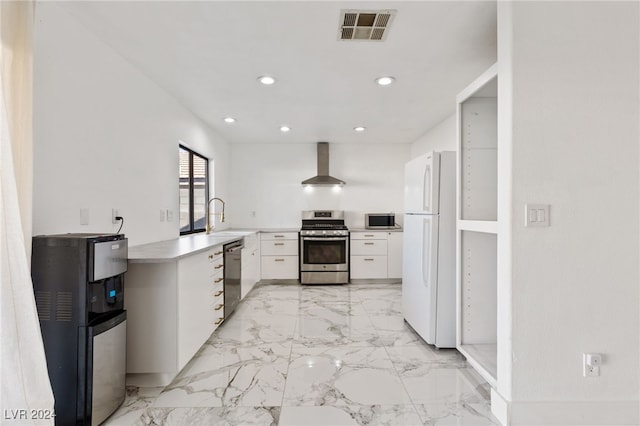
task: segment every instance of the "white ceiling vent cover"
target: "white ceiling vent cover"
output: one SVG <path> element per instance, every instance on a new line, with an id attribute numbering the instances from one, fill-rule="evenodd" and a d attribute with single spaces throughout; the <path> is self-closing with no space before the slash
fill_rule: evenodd
<path id="1" fill-rule="evenodd" d="M 397 10 L 341 10 L 341 16 L 338 35 L 338 40 L 358 40 L 383 41 L 386 39 L 390 25 Z"/>

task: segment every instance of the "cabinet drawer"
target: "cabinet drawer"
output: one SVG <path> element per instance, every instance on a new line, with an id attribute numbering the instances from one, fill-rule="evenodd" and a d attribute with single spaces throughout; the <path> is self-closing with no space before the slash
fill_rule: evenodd
<path id="1" fill-rule="evenodd" d="M 376 231 L 365 232 L 361 231 L 357 231 L 349 233 L 351 240 L 358 240 L 375 239 L 386 240 L 388 237 L 388 232 Z"/>
<path id="2" fill-rule="evenodd" d="M 209 275 L 212 276 L 216 275 L 224 270 L 224 257 L 220 257 L 210 263 L 209 268 Z"/>
<path id="3" fill-rule="evenodd" d="M 212 289 L 211 294 L 211 310 L 213 313 L 213 317 L 215 321 L 219 317 L 224 317 L 224 288 L 222 284 L 217 285 Z"/>
<path id="4" fill-rule="evenodd" d="M 261 241 L 261 254 L 264 255 L 298 255 L 298 239 L 294 240 L 273 240 Z"/>
<path id="5" fill-rule="evenodd" d="M 215 262 L 223 258 L 223 246 L 217 246 L 207 252 L 207 257 L 210 262 Z"/>
<path id="6" fill-rule="evenodd" d="M 219 285 L 223 285 L 224 281 L 224 278 L 223 269 L 218 269 L 220 270 L 216 270 L 214 274 L 210 277 L 210 281 L 212 286 L 215 287 Z"/>
<path id="7" fill-rule="evenodd" d="M 262 274 L 263 279 L 298 279 L 298 256 L 262 256 L 261 260 Z"/>
<path id="8" fill-rule="evenodd" d="M 297 240 L 298 238 L 298 233 L 296 232 L 285 232 L 275 233 L 267 232 L 265 233 L 261 233 L 261 239 L 262 241 L 269 240 Z"/>
<path id="9" fill-rule="evenodd" d="M 212 299 L 210 300 L 214 300 L 217 301 L 218 299 L 223 300 L 224 300 L 224 284 L 221 282 L 211 287 L 210 294 L 211 292 Z M 217 304 L 214 302 L 212 302 L 212 305 Z"/>
<path id="10" fill-rule="evenodd" d="M 351 278 L 356 279 L 383 279 L 387 278 L 387 256 L 351 256 Z"/>
<path id="11" fill-rule="evenodd" d="M 387 256 L 387 240 L 376 240 L 372 239 L 370 240 L 351 240 L 351 254 L 356 255 L 380 255 Z"/>

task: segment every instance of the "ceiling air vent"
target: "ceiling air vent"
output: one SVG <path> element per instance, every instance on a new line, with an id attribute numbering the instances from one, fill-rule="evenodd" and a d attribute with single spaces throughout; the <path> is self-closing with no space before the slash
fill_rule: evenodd
<path id="1" fill-rule="evenodd" d="M 342 10 L 339 31 L 339 40 L 362 40 L 385 41 L 392 20 L 396 13 L 396 10 Z"/>

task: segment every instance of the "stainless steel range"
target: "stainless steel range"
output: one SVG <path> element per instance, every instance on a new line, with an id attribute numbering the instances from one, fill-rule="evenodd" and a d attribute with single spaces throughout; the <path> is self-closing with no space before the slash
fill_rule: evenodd
<path id="1" fill-rule="evenodd" d="M 316 211 L 302 211 L 302 227 L 300 233 L 300 275 L 302 284 L 336 284 L 349 283 L 349 232 L 344 222 L 344 211 L 316 210 Z"/>

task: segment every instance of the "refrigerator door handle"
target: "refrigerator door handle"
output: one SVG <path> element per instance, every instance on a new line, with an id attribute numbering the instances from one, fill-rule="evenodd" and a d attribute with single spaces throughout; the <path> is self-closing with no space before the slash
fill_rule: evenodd
<path id="1" fill-rule="evenodd" d="M 438 235 L 438 216 L 434 216 L 428 215 L 422 221 L 422 239 L 421 256 L 422 280 L 423 284 L 426 288 L 430 288 L 435 285 L 436 275 L 435 269 L 437 264 L 437 259 L 438 253 L 437 249 Z"/>
<path id="2" fill-rule="evenodd" d="M 438 214 L 439 208 L 439 192 L 440 158 L 440 154 L 436 152 L 428 154 L 424 167 L 424 172 L 422 184 L 422 211 L 428 214 Z"/>
<path id="3" fill-rule="evenodd" d="M 424 168 L 423 185 L 423 210 L 427 212 L 431 212 L 431 192 L 432 188 L 431 175 L 431 166 L 428 162 Z"/>
<path id="4" fill-rule="evenodd" d="M 430 257 L 429 253 L 431 228 L 429 218 L 424 218 L 422 225 L 422 233 L 421 258 L 422 279 L 423 285 L 427 288 L 429 288 L 430 282 Z"/>

